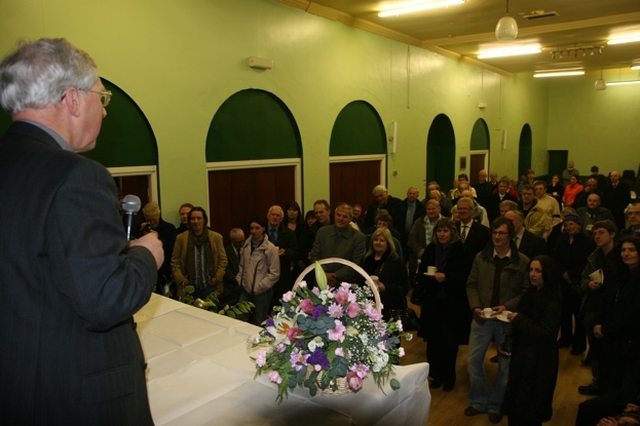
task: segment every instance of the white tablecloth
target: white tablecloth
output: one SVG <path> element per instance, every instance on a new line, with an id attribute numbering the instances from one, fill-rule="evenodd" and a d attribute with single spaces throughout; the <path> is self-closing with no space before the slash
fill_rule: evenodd
<path id="1" fill-rule="evenodd" d="M 387 384 L 384 395 L 370 378 L 366 378 L 362 389 L 356 393 L 337 396 L 318 395 L 310 398 L 307 388 L 297 388 L 279 405 L 276 401 L 277 389 L 264 375 L 254 380 L 255 366 L 246 351 L 246 339 L 260 331 L 256 326 L 189 306 L 155 294 L 148 303 L 135 315 L 142 344 L 148 364 L 147 377 L 151 410 L 156 425 L 313 425 L 426 425 L 431 401 L 428 384 L 428 363 L 395 367 L 396 377 L 401 383 L 401 388 L 394 392 Z"/>

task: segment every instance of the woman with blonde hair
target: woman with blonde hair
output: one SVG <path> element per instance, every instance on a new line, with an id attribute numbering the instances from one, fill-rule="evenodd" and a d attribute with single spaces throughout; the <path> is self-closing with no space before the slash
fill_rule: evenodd
<path id="1" fill-rule="evenodd" d="M 392 310 L 407 308 L 406 297 L 409 288 L 408 279 L 408 273 L 404 260 L 397 253 L 393 238 L 388 228 L 377 228 L 371 236 L 370 248 L 365 256 L 364 261 L 363 269 L 370 275 L 378 277 L 378 288 L 383 306 L 383 316 L 388 320 L 389 314 Z"/>

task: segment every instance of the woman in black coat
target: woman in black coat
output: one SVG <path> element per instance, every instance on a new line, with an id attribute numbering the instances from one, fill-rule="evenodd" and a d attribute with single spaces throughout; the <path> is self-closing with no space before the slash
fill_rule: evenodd
<path id="1" fill-rule="evenodd" d="M 425 290 L 421 312 L 421 335 L 427 343 L 427 359 L 430 364 L 430 374 L 433 379 L 430 388 L 438 388 L 444 385 L 443 391 L 453 391 L 456 379 L 456 361 L 459 344 L 468 344 L 471 320 L 471 313 L 466 292 L 466 281 L 471 268 L 472 260 L 471 256 L 460 240 L 454 220 L 443 218 L 435 224 L 433 241 L 426 248 L 422 256 L 417 278 L 417 286 L 424 286 Z M 426 275 L 429 266 L 437 267 L 434 275 Z"/>
<path id="2" fill-rule="evenodd" d="M 540 425 L 552 418 L 552 403 L 558 372 L 559 357 L 556 339 L 562 310 L 560 290 L 554 279 L 553 261 L 547 256 L 533 257 L 529 264 L 529 277 L 531 286 L 523 296 L 516 311 L 507 315 L 507 319 L 512 323 L 511 333 L 513 338 L 508 383 L 502 409 L 509 419 L 509 425 L 526 426 Z"/>
<path id="3" fill-rule="evenodd" d="M 369 275 L 378 277 L 378 286 L 381 302 L 383 306 L 382 314 L 385 319 L 389 319 L 389 313 L 393 310 L 407 308 L 406 296 L 409 286 L 407 267 L 403 259 L 397 253 L 393 238 L 388 228 L 377 228 L 371 236 L 370 248 L 365 256 L 363 268 Z"/>

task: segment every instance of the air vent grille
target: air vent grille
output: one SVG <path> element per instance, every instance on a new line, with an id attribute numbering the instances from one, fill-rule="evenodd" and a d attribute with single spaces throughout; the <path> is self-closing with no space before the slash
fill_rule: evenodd
<path id="1" fill-rule="evenodd" d="M 525 19 L 530 20 L 535 20 L 544 18 L 548 18 L 552 17 L 559 16 L 558 12 L 554 11 L 544 12 L 546 11 L 533 11 L 528 14 L 521 16 Z"/>

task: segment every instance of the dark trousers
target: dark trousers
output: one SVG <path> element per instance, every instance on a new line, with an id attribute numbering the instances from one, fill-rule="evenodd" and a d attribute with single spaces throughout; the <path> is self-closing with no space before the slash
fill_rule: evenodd
<path id="1" fill-rule="evenodd" d="M 449 335 L 444 328 L 445 306 L 444 303 L 438 308 L 440 315 L 440 323 L 429 325 L 429 334 L 427 340 L 426 356 L 430 366 L 430 375 L 434 380 L 443 381 L 447 385 L 454 385 L 456 380 L 456 361 L 459 347 L 454 337 Z"/>
<path id="2" fill-rule="evenodd" d="M 580 310 L 581 300 L 580 296 L 573 292 L 568 284 L 562 283 L 562 312 L 560 330 L 560 341 L 566 344 L 570 344 L 574 351 L 584 352 L 586 349 L 586 335 L 584 322 L 583 318 L 579 316 Z M 575 322 L 575 330 L 573 326 Z"/>

